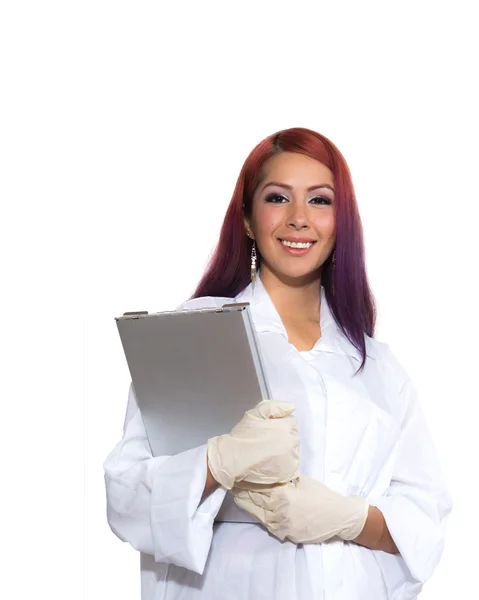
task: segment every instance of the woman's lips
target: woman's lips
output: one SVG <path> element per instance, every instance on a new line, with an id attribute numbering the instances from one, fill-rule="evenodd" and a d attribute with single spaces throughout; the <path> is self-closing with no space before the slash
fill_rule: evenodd
<path id="1" fill-rule="evenodd" d="M 285 245 L 280 241 L 282 240 L 278 240 L 278 241 L 283 249 L 291 255 L 296 256 L 302 256 L 308 253 L 312 248 L 316 242 L 313 242 L 311 246 L 307 248 L 293 248 Z"/>

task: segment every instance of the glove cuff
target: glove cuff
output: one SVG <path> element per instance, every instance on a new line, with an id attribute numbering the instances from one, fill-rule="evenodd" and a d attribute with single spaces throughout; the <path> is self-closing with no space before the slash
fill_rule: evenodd
<path id="1" fill-rule="evenodd" d="M 369 505 L 363 496 L 350 496 L 345 498 L 348 503 L 350 511 L 350 516 L 345 522 L 339 534 L 339 537 L 347 541 L 351 541 L 358 537 L 364 528 L 367 518 L 369 509 Z"/>

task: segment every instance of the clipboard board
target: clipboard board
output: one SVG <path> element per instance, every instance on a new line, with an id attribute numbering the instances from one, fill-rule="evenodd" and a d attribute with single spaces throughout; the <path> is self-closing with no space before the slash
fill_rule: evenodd
<path id="1" fill-rule="evenodd" d="M 247 411 L 263 400 L 271 399 L 271 393 L 265 372 L 259 344 L 251 316 L 249 303 L 231 303 L 220 307 L 150 313 L 144 311 L 129 313 L 115 318 L 153 456 L 172 455 L 205 444 L 209 438 L 229 432 Z"/>

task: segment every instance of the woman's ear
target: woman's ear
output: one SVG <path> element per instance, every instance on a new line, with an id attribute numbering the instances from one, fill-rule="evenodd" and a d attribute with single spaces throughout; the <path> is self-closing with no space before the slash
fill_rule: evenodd
<path id="1" fill-rule="evenodd" d="M 254 238 L 249 221 L 245 216 L 244 218 L 244 225 L 246 233 L 249 237 L 253 239 Z"/>

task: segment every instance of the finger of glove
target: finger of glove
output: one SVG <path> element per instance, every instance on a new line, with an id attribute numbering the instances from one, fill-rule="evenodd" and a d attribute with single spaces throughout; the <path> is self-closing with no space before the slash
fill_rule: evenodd
<path id="1" fill-rule="evenodd" d="M 246 414 L 252 417 L 262 419 L 270 419 L 283 418 L 289 416 L 296 410 L 296 406 L 294 403 L 271 400 L 267 400 L 261 402 L 252 409 L 246 412 Z"/>
<path id="2" fill-rule="evenodd" d="M 250 467 L 247 473 L 242 480 L 250 484 L 254 484 L 262 486 L 271 486 L 285 484 L 295 480 L 299 475 L 299 456 L 293 453 L 287 462 L 283 460 L 276 462 L 273 458 L 266 464 L 261 465 L 254 468 Z"/>
<path id="3" fill-rule="evenodd" d="M 243 472 L 243 477 L 236 477 L 236 482 L 243 480 L 250 483 L 266 485 L 274 485 L 280 483 L 286 483 L 299 475 L 300 453 L 299 440 L 290 434 L 280 437 L 268 435 L 262 440 L 252 442 L 242 441 L 240 449 L 248 467 Z M 248 455 L 252 459 L 247 459 Z"/>
<path id="4" fill-rule="evenodd" d="M 268 488 L 261 491 L 256 491 L 249 489 L 240 489 L 235 487 L 233 491 L 235 497 L 242 501 L 253 504 L 260 509 L 273 513 L 285 504 L 286 500 L 283 488 L 287 486 L 278 485 L 280 486 L 268 486 Z M 269 521 L 274 520 L 270 518 Z"/>
<path id="5" fill-rule="evenodd" d="M 229 434 L 238 438 L 248 438 L 250 439 L 260 437 L 282 436 L 293 435 L 299 443 L 298 428 L 298 422 L 296 417 L 291 416 L 275 419 L 261 419 L 250 415 L 247 413 L 234 427 Z"/>
<path id="6" fill-rule="evenodd" d="M 280 438 L 269 436 L 259 443 L 262 447 L 258 448 L 258 441 L 254 443 L 255 451 L 250 453 L 252 459 L 247 461 L 249 466 L 243 472 L 243 477 L 236 477 L 236 483 L 242 480 L 248 483 L 268 486 L 285 483 L 295 479 L 299 475 L 300 457 L 300 453 L 299 440 L 290 435 L 286 435 Z M 242 443 L 242 456 L 246 458 L 249 454 L 248 451 L 251 445 L 244 440 Z"/>
<path id="7" fill-rule="evenodd" d="M 251 502 L 262 509 L 270 511 L 275 514 L 281 513 L 283 508 L 286 506 L 289 501 L 288 496 L 288 489 L 291 484 L 287 483 L 287 484 L 271 486 L 268 491 L 248 491 Z"/>
<path id="8" fill-rule="evenodd" d="M 234 496 L 234 502 L 238 507 L 257 519 L 262 523 L 266 525 L 267 523 L 267 515 L 265 510 L 259 507 L 254 504 L 248 499 L 244 497 Z"/>
<path id="9" fill-rule="evenodd" d="M 267 527 L 266 525 L 268 532 L 277 538 L 282 541 L 284 541 L 287 536 L 287 533 L 285 529 L 280 526 L 282 525 L 274 522 L 268 522 Z"/>
<path id="10" fill-rule="evenodd" d="M 261 492 L 269 490 L 272 484 L 257 483 L 246 481 L 248 480 L 236 481 L 234 487 L 230 492 L 234 494 L 241 495 L 241 492 L 248 491 L 256 491 Z"/>
<path id="11" fill-rule="evenodd" d="M 244 480 L 258 484 L 272 484 L 288 481 L 297 475 L 299 468 L 299 438 L 292 432 L 281 428 L 274 432 L 267 429 L 262 430 L 256 426 L 252 428 L 247 423 L 231 433 L 208 440 L 208 453 L 210 469 L 214 478 L 226 489 L 231 489 L 234 484 Z M 274 421 L 264 421 L 256 420 L 255 423 L 272 424 Z"/>
<path id="12" fill-rule="evenodd" d="M 236 505 L 256 518 L 266 527 L 269 532 L 280 540 L 284 540 L 286 537 L 286 533 L 281 526 L 281 521 L 278 523 L 277 515 L 273 512 L 262 508 L 253 503 L 248 497 L 248 494 L 246 490 L 238 490 L 235 487 L 232 491 Z"/>
<path id="13" fill-rule="evenodd" d="M 245 488 L 241 488 L 236 485 L 235 485 L 231 491 L 231 493 L 235 499 L 237 498 L 241 500 L 249 500 L 248 490 Z"/>

